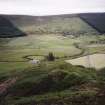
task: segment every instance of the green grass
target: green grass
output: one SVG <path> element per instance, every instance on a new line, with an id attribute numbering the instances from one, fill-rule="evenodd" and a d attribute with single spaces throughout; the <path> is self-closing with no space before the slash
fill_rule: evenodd
<path id="1" fill-rule="evenodd" d="M 28 56 L 28 58 L 32 58 L 42 60 L 40 59 L 44 59 L 44 56 L 48 55 L 49 52 L 53 52 L 56 57 L 74 56 L 81 54 L 82 50 L 82 49 L 77 48 L 75 45 L 75 43 L 79 44 L 83 50 L 89 43 L 89 46 L 91 46 L 90 42 L 95 41 L 101 40 L 101 38 L 104 38 L 104 35 L 103 35 L 99 37 L 94 35 L 92 36 L 91 37 L 86 35 L 78 37 L 71 38 L 70 36 L 66 37 L 65 37 L 61 35 L 55 34 L 57 35 L 51 34 L 44 34 L 42 35 L 30 35 L 26 37 L 16 38 L 0 39 L 0 61 L 8 61 L 8 63 L 6 62 L 0 62 L 0 71 L 6 70 L 7 68 L 7 71 L 11 69 L 12 65 L 13 66 L 12 70 L 20 68 L 21 69 L 31 66 L 29 63 L 28 59 L 24 58 L 24 56 Z M 94 53 L 98 52 L 101 53 L 103 52 L 104 46 L 103 47 L 99 46 L 95 47 L 89 47 L 90 53 Z M 19 62 L 19 61 L 23 61 L 24 62 Z M 19 67 L 17 66 L 15 65 L 19 65 Z M 6 65 L 8 66 L 5 66 Z"/>
<path id="2" fill-rule="evenodd" d="M 82 51 L 81 50 L 77 48 L 73 45 L 74 40 L 69 38 L 66 38 L 62 36 L 56 35 L 29 35 L 31 36 L 24 37 L 19 38 L 7 39 L 7 44 L 5 41 L 5 40 L 6 39 L 2 39 L 2 40 L 0 48 L 1 49 L 0 52 L 0 61 L 8 61 L 8 63 L 5 62 L 5 63 L 0 62 L 0 70 L 2 71 L 8 69 L 6 70 L 10 70 L 13 65 L 12 71 L 14 69 L 15 69 L 27 67 L 29 66 L 29 62 L 24 62 L 27 61 L 28 60 L 24 58 L 24 56 L 28 56 L 29 55 L 28 59 L 29 58 L 43 59 L 44 57 L 44 56 L 48 55 L 49 52 L 53 52 L 55 56 L 60 57 L 66 56 L 70 56 L 78 54 Z M 20 63 L 16 61 L 23 61 L 22 63 Z M 4 42 L 3 43 L 3 40 L 4 40 Z M 6 44 L 2 44 L 4 43 L 5 43 Z M 8 66 L 5 66 L 6 65 Z"/>
<path id="3" fill-rule="evenodd" d="M 1 62 L 0 65 L 0 73 L 4 73 L 14 71 L 18 70 L 16 71 L 24 70 L 26 68 L 34 66 L 33 65 L 27 62 L 10 62 L 4 63 L 6 62 Z"/>
<path id="4" fill-rule="evenodd" d="M 80 50 L 74 47 L 76 46 L 73 46 L 74 40 L 69 38 L 65 38 L 65 37 L 58 35 L 60 36 L 56 35 L 31 35 L 31 36 L 20 38 L 16 38 L 11 40 L 6 46 L 11 49 L 7 49 L 7 52 L 6 51 L 5 49 L 4 54 L 5 52 L 7 53 L 8 52 L 13 53 L 18 56 L 18 53 L 28 54 L 26 53 L 33 54 L 40 54 L 38 55 L 42 54 L 43 55 L 51 51 L 55 53 L 55 54 L 60 56 L 61 55 L 67 54 L 71 55 L 69 54 L 73 55 L 74 52 L 74 54 L 76 53 L 80 53 Z"/>
<path id="5" fill-rule="evenodd" d="M 17 27 L 20 27 L 23 32 L 25 32 L 29 34 L 42 33 L 40 34 L 47 33 L 60 33 L 69 32 L 74 35 L 83 33 L 88 34 L 88 33 L 95 34 L 98 32 L 90 26 L 78 17 L 68 18 L 61 18 L 63 17 L 59 18 L 60 17 L 52 19 L 49 18 L 47 21 L 47 19 L 43 20 L 45 19 L 40 20 L 42 21 L 38 20 L 36 21 L 40 23 L 38 24 L 34 23 L 36 24 L 27 25 L 27 28 L 24 24 L 21 28 L 20 24 L 17 23 Z"/>
<path id="6" fill-rule="evenodd" d="M 28 62 L 13 62 L 5 63 L 1 62 L 0 65 L 0 81 L 3 81 L 9 78 L 17 76 L 19 78 L 15 84 L 9 89 L 10 93 L 5 97 L 5 104 L 8 105 L 25 105 L 29 104 L 30 105 L 34 103 L 41 104 L 48 102 L 53 104 L 58 103 L 58 105 L 59 105 L 60 100 L 64 105 L 76 105 L 73 100 L 81 100 L 81 104 L 82 103 L 88 102 L 90 105 L 90 99 L 92 100 L 91 102 L 94 102 L 94 98 L 98 91 L 94 89 L 100 87 L 97 87 L 97 86 L 99 82 L 99 79 L 101 79 L 97 73 L 98 72 L 94 69 L 90 69 L 82 67 L 77 66 L 73 66 L 69 64 L 63 63 L 65 62 L 61 60 L 63 59 L 60 59 L 53 62 L 51 62 L 45 61 L 38 65 L 33 65 Z M 12 55 L 7 58 L 7 60 L 24 60 L 25 61 L 26 59 L 21 58 L 23 55 L 34 54 L 35 49 L 34 51 L 32 48 L 32 53 L 29 52 L 31 51 L 26 49 L 22 50 L 18 48 L 20 47 L 16 47 L 15 49 L 14 45 L 10 45 L 12 46 L 11 49 L 5 50 L 4 48 L 4 52 L 9 51 L 14 51 L 11 53 L 6 53 Z M 73 43 L 74 41 L 75 40 L 75 42 L 82 41 L 82 38 L 80 41 L 77 37 L 76 39 L 69 39 L 69 40 L 73 40 L 69 43 Z M 88 87 L 88 85 L 86 87 L 82 88 L 81 89 L 81 85 L 85 86 L 87 84 L 90 84 L 91 87 Z M 41 58 L 43 56 L 38 56 L 38 58 Z M 34 56 L 30 56 L 31 58 L 36 57 Z M 14 53 L 14 59 L 13 57 L 12 59 L 13 55 Z M 65 43 L 67 44 L 69 41 Z M 3 48 L 3 47 L 2 45 L 2 50 Z M 8 46 L 4 46 L 5 47 L 7 47 Z M 42 53 L 41 50 L 40 53 Z M 10 59 L 9 57 L 10 57 L 12 58 Z"/>

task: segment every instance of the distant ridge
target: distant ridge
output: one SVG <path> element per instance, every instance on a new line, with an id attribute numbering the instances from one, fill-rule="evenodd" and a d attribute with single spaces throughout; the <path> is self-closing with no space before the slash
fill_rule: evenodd
<path id="1" fill-rule="evenodd" d="M 0 37 L 7 37 L 24 36 L 26 34 L 42 34 L 47 33 L 47 34 L 51 33 L 70 34 L 74 35 L 87 34 L 104 34 L 105 32 L 105 13 L 82 13 L 80 14 L 68 14 L 60 15 L 42 16 L 37 16 L 19 15 L 0 15 Z"/>

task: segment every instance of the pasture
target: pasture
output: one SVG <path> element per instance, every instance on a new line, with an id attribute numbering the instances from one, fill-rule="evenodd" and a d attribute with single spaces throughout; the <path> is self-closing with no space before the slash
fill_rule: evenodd
<path id="1" fill-rule="evenodd" d="M 0 73 L 2 70 L 2 72 L 6 70 L 9 71 L 7 70 L 23 69 L 24 67 L 28 67 L 32 65 L 29 64 L 29 60 L 25 58 L 25 56 L 29 56 L 27 57 L 33 59 L 38 59 L 40 60 L 44 58 L 49 52 L 53 52 L 56 57 L 71 56 L 76 55 L 82 52 L 81 51 L 81 50 L 77 48 L 73 45 L 74 41 L 74 39 L 68 38 L 58 35 L 54 35 L 50 34 L 52 35 L 30 35 L 26 37 L 14 38 L 4 39 L 0 39 L 1 40 L 0 43 Z"/>
<path id="2" fill-rule="evenodd" d="M 95 42 L 99 40 L 104 38 L 104 35 L 99 37 L 94 35 L 90 36 L 84 35 L 84 36 L 82 35 L 78 37 L 75 37 L 71 38 L 71 36 L 66 36 L 66 37 L 60 34 L 45 34 L 41 35 L 29 35 L 25 37 L 11 38 L 3 39 L 2 37 L 0 40 L 0 72 L 11 71 L 19 69 L 20 70 L 29 67 L 34 66 L 29 63 L 29 59 L 26 58 L 34 59 L 43 60 L 45 57 L 49 52 L 53 52 L 54 56 L 59 58 L 59 60 L 61 60 L 68 59 L 72 57 L 79 56 L 83 55 L 83 53 L 86 53 L 86 48 L 84 49 L 88 44 L 90 52 L 91 53 L 97 53 L 104 52 L 105 46 L 98 46 L 98 44 L 96 44 L 95 48 L 91 43 L 92 41 Z M 78 47 L 80 44 L 80 48 Z"/>

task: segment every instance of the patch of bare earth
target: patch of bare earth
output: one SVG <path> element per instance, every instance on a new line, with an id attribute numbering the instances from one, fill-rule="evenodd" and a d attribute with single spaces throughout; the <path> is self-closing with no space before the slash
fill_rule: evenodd
<path id="1" fill-rule="evenodd" d="M 9 88 L 16 82 L 17 78 L 16 76 L 15 78 L 11 78 L 5 81 L 0 84 L 0 95 L 1 95 L 7 92 L 8 88 Z"/>

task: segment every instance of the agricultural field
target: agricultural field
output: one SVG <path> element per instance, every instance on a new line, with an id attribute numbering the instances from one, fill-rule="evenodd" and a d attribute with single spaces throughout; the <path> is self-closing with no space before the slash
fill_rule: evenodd
<path id="1" fill-rule="evenodd" d="M 89 55 L 78 58 L 70 60 L 66 60 L 67 63 L 70 63 L 74 65 L 79 65 L 90 68 L 101 69 L 105 67 L 105 54 L 92 54 L 94 55 Z"/>

